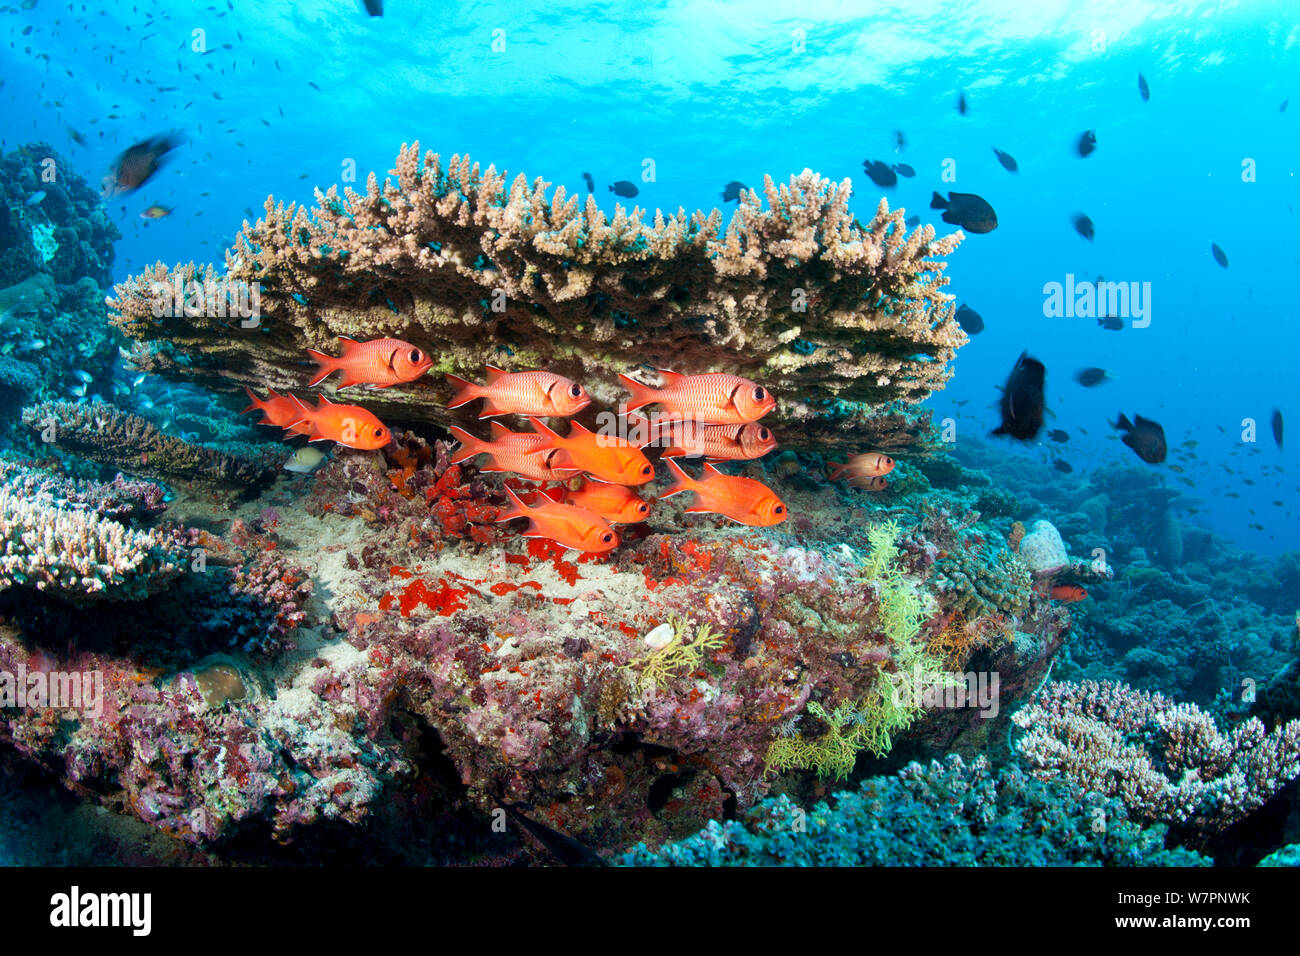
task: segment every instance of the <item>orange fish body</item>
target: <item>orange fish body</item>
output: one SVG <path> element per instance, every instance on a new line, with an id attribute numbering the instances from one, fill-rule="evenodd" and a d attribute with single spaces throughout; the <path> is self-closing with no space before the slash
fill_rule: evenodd
<path id="1" fill-rule="evenodd" d="M 343 388 L 362 383 L 372 388 L 383 388 L 417 379 L 423 375 L 432 367 L 433 361 L 426 353 L 404 341 L 388 338 L 360 342 L 340 336 L 342 355 L 335 357 L 314 349 L 307 350 L 318 364 L 318 371 L 308 386 L 316 386 L 335 371 L 341 370 L 345 375 L 336 387 Z"/>
<path id="2" fill-rule="evenodd" d="M 523 536 L 531 538 L 546 538 L 577 551 L 601 553 L 613 549 L 619 542 L 619 537 L 604 519 L 588 510 L 572 505 L 559 503 L 540 495 L 537 507 L 529 508 L 510 488 L 506 489 L 514 509 L 498 518 L 498 523 L 521 517 L 529 517 L 530 523 Z"/>
<path id="3" fill-rule="evenodd" d="M 560 490 L 564 503 L 587 509 L 612 523 L 635 523 L 647 520 L 650 514 L 650 505 L 629 488 L 624 485 L 578 479 L 579 483 L 577 488 L 566 487 Z"/>
<path id="4" fill-rule="evenodd" d="M 857 478 L 868 478 L 886 475 L 894 469 L 896 463 L 893 458 L 878 452 L 869 452 L 853 456 L 847 463 L 833 462 L 827 463 L 830 469 L 829 480 L 834 481 L 846 476 L 851 480 Z"/>
<path id="5" fill-rule="evenodd" d="M 650 442 L 663 447 L 662 458 L 703 456 L 710 461 L 751 460 L 763 457 L 778 446 L 775 438 L 767 427 L 754 422 L 726 425 L 707 425 L 686 421 L 652 421 L 642 416 L 631 414 L 627 418 L 629 426 L 648 436 Z"/>
<path id="6" fill-rule="evenodd" d="M 665 461 L 677 482 L 659 498 L 665 498 L 686 491 L 695 492 L 694 503 L 685 510 L 689 513 L 718 513 L 748 526 L 772 526 L 785 521 L 788 516 L 788 509 L 773 492 L 759 481 L 742 477 L 725 475 L 706 462 L 701 480 L 693 479 L 671 458 Z"/>
<path id="7" fill-rule="evenodd" d="M 549 463 L 560 453 L 546 448 L 548 440 L 546 436 L 531 432 L 511 432 L 498 422 L 491 422 L 492 441 L 484 441 L 457 427 L 451 427 L 450 432 L 462 445 L 450 462 L 456 465 L 480 454 L 491 455 L 490 467 L 480 468 L 485 472 L 510 472 L 535 481 L 566 480 L 575 474 L 576 470 L 553 469 Z"/>
<path id="8" fill-rule="evenodd" d="M 1082 601 L 1088 597 L 1087 591 L 1079 585 L 1059 585 L 1051 588 L 1050 594 L 1051 600 L 1067 603 L 1074 603 Z"/>
<path id="9" fill-rule="evenodd" d="M 553 468 L 571 468 L 585 472 L 597 480 L 632 486 L 643 484 L 653 479 L 655 470 L 644 454 L 636 446 L 617 438 L 594 433 L 572 421 L 568 436 L 561 436 L 536 418 L 530 418 L 533 428 L 547 439 L 545 447 L 560 450 L 563 454 L 554 459 Z"/>
<path id="10" fill-rule="evenodd" d="M 566 417 L 575 414 L 590 403 L 590 398 L 581 386 L 567 378 L 545 371 L 509 373 L 493 366 L 487 366 L 487 385 L 479 385 L 450 374 L 445 377 L 457 390 L 447 407 L 456 408 L 481 397 L 486 400 L 480 413 L 480 419 L 506 414 Z"/>
<path id="11" fill-rule="evenodd" d="M 857 476 L 849 478 L 847 484 L 852 487 L 872 492 L 876 492 L 885 490 L 889 484 L 884 475 L 877 475 L 875 476 Z"/>
<path id="12" fill-rule="evenodd" d="M 659 403 L 661 407 L 660 418 L 664 420 L 693 420 L 700 423 L 721 424 L 741 424 L 756 421 L 776 406 L 776 400 L 767 389 L 747 379 L 724 373 L 708 373 L 690 376 L 662 369 L 658 371 L 664 379 L 664 386 L 657 389 L 643 384 L 625 375 L 619 375 L 620 380 L 633 394 L 626 404 L 626 410 L 631 411 L 652 403 Z"/>
<path id="13" fill-rule="evenodd" d="M 370 412 L 358 406 L 332 403 L 323 395 L 319 395 L 317 406 L 313 409 L 297 398 L 292 399 L 299 406 L 299 418 L 287 427 L 291 430 L 304 423 L 310 426 L 309 441 L 329 440 L 348 447 L 363 450 L 373 450 L 385 447 L 392 439 L 391 431 Z"/>
<path id="14" fill-rule="evenodd" d="M 261 411 L 264 416 L 260 424 L 289 429 L 290 434 L 310 434 L 311 426 L 302 420 L 299 401 L 291 395 L 280 395 L 268 388 L 268 398 L 259 399 L 252 390 L 245 386 L 251 404 L 244 409 L 241 414 L 256 410 Z M 299 424 L 290 425 L 295 422 Z"/>

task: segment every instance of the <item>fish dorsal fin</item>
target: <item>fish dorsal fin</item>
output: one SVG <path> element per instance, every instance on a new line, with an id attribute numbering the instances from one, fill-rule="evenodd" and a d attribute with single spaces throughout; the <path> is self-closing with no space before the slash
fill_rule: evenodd
<path id="1" fill-rule="evenodd" d="M 492 438 L 499 440 L 512 434 L 508 428 L 499 422 L 493 420 L 490 425 L 490 433 Z"/>
<path id="2" fill-rule="evenodd" d="M 339 336 L 338 339 L 341 349 L 341 357 L 347 357 L 353 349 L 354 349 L 360 344 L 355 340 L 345 336 Z"/>
<path id="3" fill-rule="evenodd" d="M 561 436 L 538 418 L 530 415 L 529 420 L 534 429 L 537 433 L 545 436 L 553 441 L 561 439 Z"/>
<path id="4" fill-rule="evenodd" d="M 327 396 L 322 393 L 318 397 L 318 409 L 332 406 L 337 404 L 330 401 Z"/>
<path id="5" fill-rule="evenodd" d="M 703 477 L 708 477 L 714 475 L 723 476 L 725 477 L 724 473 L 722 472 L 713 465 L 705 461 L 703 468 Z"/>
<path id="6" fill-rule="evenodd" d="M 666 387 L 687 377 L 683 374 L 667 369 L 661 368 L 657 370 L 664 380 L 664 384 Z"/>
<path id="7" fill-rule="evenodd" d="M 592 434 L 592 433 L 577 421 L 570 421 L 570 431 L 568 437 L 572 438 L 578 435 Z"/>
<path id="8" fill-rule="evenodd" d="M 501 378 L 509 373 L 498 367 L 491 365 L 486 365 L 486 380 L 488 385 L 492 385 Z"/>

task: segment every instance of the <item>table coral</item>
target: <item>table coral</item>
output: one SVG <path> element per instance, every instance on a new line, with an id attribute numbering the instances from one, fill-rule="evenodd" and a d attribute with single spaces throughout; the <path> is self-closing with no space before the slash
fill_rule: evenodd
<path id="1" fill-rule="evenodd" d="M 360 339 L 393 336 L 412 342 L 439 360 L 436 369 L 473 377 L 508 344 L 515 367 L 542 367 L 581 380 L 598 401 L 613 405 L 621 393 L 615 375 L 646 362 L 688 373 L 724 370 L 760 379 L 783 401 L 771 423 L 804 422 L 788 436 L 799 443 L 854 437 L 840 430 L 868 405 L 920 400 L 946 383 L 948 360 L 967 339 L 956 322 L 943 271 L 962 234 L 938 238 L 928 224 L 908 233 L 902 210 L 890 211 L 884 199 L 864 225 L 848 211 L 850 182 L 835 183 L 806 170 L 780 186 L 768 177 L 761 194 L 746 194 L 727 225 L 720 211 L 669 214 L 617 209 L 611 219 L 591 197 L 570 196 L 539 178 L 529 183 L 454 155 L 449 163 L 415 144 L 401 148 L 390 179 L 369 178 L 365 192 L 317 191 L 314 209 L 267 200 L 264 217 L 245 227 L 226 256 L 225 269 L 156 265 L 117 286 L 110 304 L 112 321 L 132 338 L 162 341 L 147 369 L 229 391 L 243 384 L 280 389 L 302 385 L 298 363 L 308 347 L 331 349 L 340 334 Z M 260 313 L 256 328 L 237 330 L 225 310 L 177 309 L 161 298 L 193 283 L 229 291 L 257 284 Z M 377 413 L 445 422 L 443 385 L 424 381 L 374 395 L 369 403 Z"/>
<path id="2" fill-rule="evenodd" d="M 1016 745 L 1034 774 L 1044 779 L 1066 778 L 1086 788 L 1119 797 L 1136 815 L 1182 827 L 1202 837 L 1218 832 L 1262 806 L 1274 794 L 1300 774 L 1300 720 L 1291 721 L 1268 732 L 1262 722 L 1251 717 L 1224 733 L 1211 716 L 1191 704 L 1177 704 L 1160 694 L 1138 691 L 1120 683 L 1051 683 L 1012 718 L 1025 732 Z"/>

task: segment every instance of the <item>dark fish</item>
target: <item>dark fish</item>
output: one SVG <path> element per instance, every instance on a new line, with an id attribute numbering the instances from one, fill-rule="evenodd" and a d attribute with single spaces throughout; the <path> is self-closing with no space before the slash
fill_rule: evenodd
<path id="1" fill-rule="evenodd" d="M 1102 383 L 1112 376 L 1107 370 L 1096 367 L 1085 367 L 1077 371 L 1074 376 L 1075 380 L 1081 385 L 1089 388 L 1094 387 Z"/>
<path id="2" fill-rule="evenodd" d="M 895 166 L 893 167 L 897 174 L 906 178 L 914 178 L 916 173 L 913 167 L 908 164 L 902 163 L 893 165 Z"/>
<path id="3" fill-rule="evenodd" d="M 1280 409 L 1274 409 L 1272 413 L 1271 420 L 1272 433 L 1279 451 L 1283 449 L 1283 416 Z"/>
<path id="4" fill-rule="evenodd" d="M 963 303 L 957 310 L 955 318 L 962 329 L 970 335 L 978 334 L 984 330 L 985 324 L 980 314 Z"/>
<path id="5" fill-rule="evenodd" d="M 1222 249 L 1213 242 L 1211 245 L 1211 251 L 1214 259 L 1222 268 L 1226 269 L 1229 267 L 1228 258 Z"/>
<path id="6" fill-rule="evenodd" d="M 594 193 L 594 180 L 591 173 L 583 171 L 582 176 L 586 183 L 589 195 L 590 194 Z"/>
<path id="7" fill-rule="evenodd" d="M 1279 113 L 1284 113 L 1287 109 L 1289 103 L 1289 99 L 1284 99 L 1281 104 L 1279 108 Z"/>
<path id="8" fill-rule="evenodd" d="M 1124 326 L 1123 319 L 1117 316 L 1098 317 L 1098 324 L 1102 329 L 1115 331 L 1122 330 Z"/>
<path id="9" fill-rule="evenodd" d="M 1136 414 L 1134 422 L 1130 422 L 1124 414 L 1120 413 L 1119 418 L 1114 427 L 1125 432 L 1121 439 L 1123 443 L 1133 449 L 1142 460 L 1151 464 L 1158 464 L 1164 461 L 1167 455 L 1167 444 L 1164 430 L 1159 424 Z"/>
<path id="10" fill-rule="evenodd" d="M 1014 157 L 1007 153 L 993 146 L 993 151 L 997 159 L 1004 169 L 1013 173 L 1018 173 L 1018 164 Z"/>
<path id="11" fill-rule="evenodd" d="M 1077 144 L 1077 151 L 1081 157 L 1087 157 L 1094 151 L 1097 145 L 1097 138 L 1095 130 L 1086 130 L 1080 137 Z"/>
<path id="12" fill-rule="evenodd" d="M 958 113 L 963 116 L 967 115 L 968 107 L 964 91 L 960 91 L 957 106 Z"/>
<path id="13" fill-rule="evenodd" d="M 1149 101 L 1150 95 L 1149 85 L 1141 72 L 1138 73 L 1138 89 L 1141 99 L 1145 102 Z"/>
<path id="14" fill-rule="evenodd" d="M 1027 440 L 1035 437 L 1043 425 L 1045 369 L 1042 363 L 1022 352 L 1007 380 L 1000 399 L 1001 425 L 991 434 L 998 435 L 1006 434 L 1018 439 Z"/>
<path id="15" fill-rule="evenodd" d="M 83 135 L 78 132 L 75 128 L 68 126 L 67 129 L 68 134 L 71 140 L 78 145 L 84 148 L 87 144 Z"/>
<path id="16" fill-rule="evenodd" d="M 165 155 L 181 144 L 174 134 L 162 134 L 132 145 L 115 159 L 103 181 L 102 188 L 105 199 L 134 192 L 150 179 L 158 170 Z"/>
<path id="17" fill-rule="evenodd" d="M 914 228 L 920 224 L 920 215 L 911 215 L 905 221 L 905 225 L 909 228 Z"/>
<path id="18" fill-rule="evenodd" d="M 383 0 L 364 0 L 365 11 L 372 17 L 382 17 L 383 13 Z"/>
<path id="19" fill-rule="evenodd" d="M 880 161 L 863 160 L 863 169 L 868 178 L 876 185 L 882 187 L 891 187 L 897 184 L 897 175 L 893 168 Z"/>
<path id="20" fill-rule="evenodd" d="M 895 152 L 901 152 L 906 148 L 907 142 L 905 134 L 902 130 L 894 130 L 895 144 Z"/>
<path id="21" fill-rule="evenodd" d="M 1048 437 L 1052 440 L 1059 443 L 1065 443 L 1069 441 L 1069 437 L 1068 433 L 1060 429 L 1056 429 L 1048 432 Z"/>
<path id="22" fill-rule="evenodd" d="M 950 192 L 947 200 L 935 191 L 929 208 L 944 210 L 942 220 L 948 223 L 958 225 L 976 234 L 982 234 L 990 232 L 997 228 L 998 224 L 996 213 L 988 202 L 976 194 L 956 192 Z"/>
<path id="23" fill-rule="evenodd" d="M 608 864 L 588 846 L 546 825 L 525 816 L 514 804 L 504 804 L 505 809 L 514 821 L 536 839 L 563 865 L 573 867 L 603 867 Z"/>
<path id="24" fill-rule="evenodd" d="M 1095 232 L 1095 228 L 1093 223 L 1089 217 L 1085 214 L 1079 213 L 1071 220 L 1075 229 L 1082 237 L 1091 242 L 1094 240 Z"/>
<path id="25" fill-rule="evenodd" d="M 618 196 L 626 198 L 635 198 L 639 193 L 639 189 L 633 182 L 622 180 L 616 182 L 608 187 L 609 191 L 613 192 Z"/>
<path id="26" fill-rule="evenodd" d="M 726 184 L 721 195 L 724 202 L 739 201 L 742 192 L 747 191 L 748 187 L 744 183 L 737 181 L 731 181 Z"/>
<path id="27" fill-rule="evenodd" d="M 1054 459 L 1052 463 L 1054 468 L 1059 471 L 1065 473 L 1073 473 L 1073 468 L 1069 463 L 1062 459 Z"/>

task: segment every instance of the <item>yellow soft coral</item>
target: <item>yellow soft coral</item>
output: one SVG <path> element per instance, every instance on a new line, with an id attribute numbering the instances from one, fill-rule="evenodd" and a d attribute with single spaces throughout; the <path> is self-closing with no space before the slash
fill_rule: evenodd
<path id="1" fill-rule="evenodd" d="M 638 691 L 650 687 L 663 687 L 672 677 L 690 673 L 701 666 L 705 653 L 721 649 L 727 641 L 721 634 L 715 633 L 707 623 L 697 627 L 687 620 L 673 617 L 669 622 L 675 632 L 671 641 L 642 657 L 630 662 L 622 669 L 635 673 Z"/>

